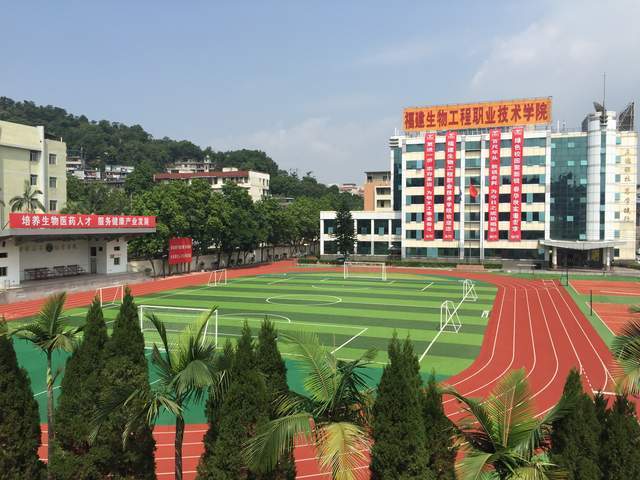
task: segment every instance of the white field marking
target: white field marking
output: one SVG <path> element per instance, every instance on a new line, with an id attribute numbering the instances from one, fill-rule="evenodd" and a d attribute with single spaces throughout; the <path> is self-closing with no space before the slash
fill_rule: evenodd
<path id="1" fill-rule="evenodd" d="M 433 285 L 434 282 L 430 282 L 430 283 L 425 286 L 425 287 L 420 290 L 421 292 L 426 290 L 428 288 Z"/>
<path id="2" fill-rule="evenodd" d="M 432 340 L 428 345 L 422 354 L 419 359 L 419 363 L 421 363 L 425 356 L 426 356 L 433 345 L 444 330 L 443 329 L 439 329 L 438 333 L 436 334 Z"/>
<path id="3" fill-rule="evenodd" d="M 325 282 L 329 280 L 329 278 L 324 278 L 319 281 L 321 282 Z"/>
<path id="4" fill-rule="evenodd" d="M 268 283 L 267 285 L 272 285 L 287 281 L 295 277 L 293 276 L 285 276 L 285 277 Z"/>
<path id="5" fill-rule="evenodd" d="M 373 288 L 371 287 L 352 287 L 346 286 L 343 284 L 341 285 L 331 285 L 325 286 L 315 285 L 311 285 L 312 288 L 323 290 L 335 290 L 339 289 L 346 290 L 353 292 L 365 291 L 370 290 Z"/>
<path id="6" fill-rule="evenodd" d="M 255 317 L 260 317 L 261 322 L 265 317 L 265 316 L 270 317 L 276 317 L 280 318 L 284 320 L 283 322 L 275 322 L 278 323 L 292 323 L 290 318 L 282 315 L 264 312 L 250 312 L 246 313 L 235 313 L 219 314 L 218 319 L 225 317 L 243 317 L 241 316 L 248 317 L 246 316 Z"/>
<path id="7" fill-rule="evenodd" d="M 501 372 L 491 380 L 478 387 L 464 393 L 466 395 L 476 392 L 490 385 L 506 374 L 511 368 L 515 360 L 516 342 L 516 328 L 517 324 L 516 317 L 516 290 L 514 286 L 513 291 L 514 300 L 513 315 L 513 319 L 514 325 L 512 337 L 512 356 L 509 365 Z M 490 365 L 494 355 L 498 337 L 498 331 L 497 329 L 494 338 L 494 343 L 491 358 L 481 368 L 469 376 L 454 383 L 452 386 L 454 386 L 477 375 Z M 443 404 L 454 401 L 454 397 L 444 401 Z M 499 327 L 502 311 L 502 304 L 501 309 L 498 326 Z"/>
<path id="8" fill-rule="evenodd" d="M 570 280 L 568 283 L 568 284 L 572 289 L 576 295 L 583 295 L 579 293 L 576 289 L 571 282 Z"/>
<path id="9" fill-rule="evenodd" d="M 43 390 L 45 391 L 39 392 L 33 395 L 34 399 L 36 397 L 47 393 L 47 390 Z M 61 388 L 60 384 L 59 386 L 55 386 L 54 385 L 53 390 L 57 390 L 57 389 Z"/>
<path id="10" fill-rule="evenodd" d="M 615 334 L 611 329 L 607 323 L 605 322 L 604 321 L 597 312 L 597 311 L 590 306 L 588 301 L 585 301 L 585 306 L 586 304 L 587 308 L 590 308 L 603 325 L 609 330 L 611 334 L 615 335 Z"/>
<path id="11" fill-rule="evenodd" d="M 397 281 L 395 280 L 394 280 L 390 282 L 386 282 L 387 285 L 390 285 L 395 283 Z"/>
<path id="12" fill-rule="evenodd" d="M 305 355 L 295 353 L 285 352 L 281 352 L 281 355 L 284 356 L 297 357 L 295 358 L 305 357 Z M 389 363 L 387 362 L 373 361 L 369 361 L 368 363 L 380 365 L 386 365 Z M 337 360 L 348 361 L 353 361 L 354 359 L 355 358 L 337 357 Z"/>
<path id="13" fill-rule="evenodd" d="M 363 329 L 355 335 L 333 350 L 330 352 L 333 354 L 335 353 L 345 346 L 368 330 L 368 327 Z"/>
<path id="14" fill-rule="evenodd" d="M 340 303 L 342 302 L 342 298 L 337 296 L 331 295 L 315 295 L 293 294 L 287 294 L 283 295 L 280 295 L 268 297 L 265 301 L 270 304 L 288 306 L 328 306 Z M 285 299 L 286 300 L 294 301 L 297 299 L 294 297 L 304 297 L 308 298 L 313 296 L 320 297 L 330 297 L 336 299 L 335 301 L 331 302 L 321 302 L 298 304 L 293 303 L 273 302 L 271 300 Z M 299 299 L 303 302 L 305 300 Z M 365 302 L 359 302 L 362 303 L 367 303 Z"/>
<path id="15" fill-rule="evenodd" d="M 640 293 L 631 293 L 619 291 L 614 291 L 602 290 L 601 293 L 608 293 L 617 295 L 636 296 L 640 296 Z"/>
<path id="16" fill-rule="evenodd" d="M 489 316 L 490 311 L 488 310 L 484 310 L 481 315 L 481 318 L 488 318 Z"/>
<path id="17" fill-rule="evenodd" d="M 576 316 L 573 310 L 567 302 L 563 295 L 560 294 L 561 297 L 581 331 L 599 360 L 605 372 L 605 381 L 603 385 L 603 391 L 606 387 L 608 382 L 608 377 L 614 384 L 615 381 L 609 370 L 606 365 L 606 364 L 593 344 L 590 338 L 586 333 L 583 327 Z"/>
<path id="18" fill-rule="evenodd" d="M 602 394 L 606 396 L 615 396 L 619 395 L 615 392 L 606 391 L 592 390 L 593 395 L 594 394 L 598 394 L 598 393 Z"/>

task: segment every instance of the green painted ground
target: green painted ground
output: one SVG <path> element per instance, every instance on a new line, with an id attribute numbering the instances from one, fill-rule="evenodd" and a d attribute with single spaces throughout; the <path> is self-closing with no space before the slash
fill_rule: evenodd
<path id="1" fill-rule="evenodd" d="M 146 309 L 155 313 L 168 324 L 168 329 L 176 334 L 200 312 L 188 309 L 206 309 L 218 305 L 218 345 L 237 336 L 245 319 L 257 330 L 265 314 L 277 324 L 278 332 L 313 331 L 318 333 L 323 343 L 336 352 L 340 358 L 354 359 L 370 347 L 378 348 L 377 367 L 369 370 L 372 386 L 379 380 L 382 365 L 387 361 L 386 346 L 395 329 L 401 337 L 409 334 L 420 356 L 438 333 L 440 321 L 440 305 L 445 299 L 458 303 L 462 297 L 462 282 L 456 278 L 437 276 L 393 274 L 385 281 L 369 279 L 343 279 L 340 274 L 316 272 L 312 273 L 301 272 L 285 275 L 266 275 L 230 280 L 228 285 L 215 287 L 199 286 L 168 291 L 135 298 L 138 305 L 174 307 L 179 310 Z M 482 314 L 491 309 L 496 291 L 493 285 L 476 282 L 475 287 L 478 297 L 476 302 L 463 302 L 457 312 L 463 325 L 459 333 L 443 332 L 420 364 L 425 375 L 434 368 L 440 378 L 446 378 L 464 369 L 472 363 L 479 351 L 487 321 Z M 29 345 L 15 342 L 20 361 L 32 378 L 32 387 L 44 411 L 45 389 L 44 358 Z M 279 347 L 287 361 L 291 388 L 302 389 L 302 380 L 290 345 L 280 336 Z M 86 308 L 69 310 L 69 323 L 76 324 L 83 323 Z M 142 324 L 149 347 L 157 338 L 148 325 Z M 194 408 L 189 422 L 200 422 L 204 420 L 201 408 Z M 111 323 L 117 314 L 117 307 L 105 308 L 105 318 Z M 54 359 L 57 367 L 64 368 L 64 354 Z M 215 323 L 210 321 L 208 333 L 215 340 Z M 155 380 L 155 374 L 151 368 L 151 381 Z"/>

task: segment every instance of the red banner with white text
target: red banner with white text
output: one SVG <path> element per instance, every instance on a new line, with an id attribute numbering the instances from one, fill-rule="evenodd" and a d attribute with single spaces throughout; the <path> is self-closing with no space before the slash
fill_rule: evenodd
<path id="1" fill-rule="evenodd" d="M 499 192 L 501 180 L 500 173 L 500 165 L 501 129 L 491 129 L 489 135 L 489 175 L 488 198 L 488 228 L 487 241 L 499 241 Z"/>
<path id="2" fill-rule="evenodd" d="M 9 214 L 9 227 L 13 229 L 109 229 L 132 228 L 156 228 L 156 216 L 118 215 L 74 214 L 52 214 L 30 213 L 13 212 Z"/>
<path id="3" fill-rule="evenodd" d="M 521 213 L 522 181 L 522 164 L 524 137 L 524 132 L 522 127 L 512 128 L 511 165 L 511 197 L 510 214 L 509 241 L 521 241 Z"/>
<path id="4" fill-rule="evenodd" d="M 423 216 L 424 224 L 424 240 L 435 240 L 434 199 L 434 183 L 435 161 L 435 153 L 436 133 L 426 133 L 424 142 L 424 212 Z"/>
<path id="5" fill-rule="evenodd" d="M 445 176 L 444 181 L 445 185 L 444 200 L 444 214 L 443 241 L 451 241 L 455 239 L 454 232 L 454 215 L 455 193 L 455 179 L 456 157 L 456 149 L 457 133 L 453 131 L 446 132 L 445 155 Z"/>
<path id="6" fill-rule="evenodd" d="M 188 237 L 176 237 L 169 239 L 169 252 L 168 263 L 171 265 L 185 263 L 190 263 L 192 260 L 192 239 Z"/>

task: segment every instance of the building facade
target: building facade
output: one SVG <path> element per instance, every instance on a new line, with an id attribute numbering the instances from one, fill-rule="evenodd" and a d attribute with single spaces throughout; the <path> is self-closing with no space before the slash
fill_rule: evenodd
<path id="1" fill-rule="evenodd" d="M 245 189 L 249 194 L 254 202 L 260 200 L 269 196 L 270 178 L 270 174 L 249 170 L 239 170 L 233 167 L 225 168 L 220 171 L 194 172 L 184 173 L 160 173 L 154 175 L 154 181 L 159 182 L 184 181 L 190 182 L 196 179 L 202 179 L 208 182 L 213 190 L 221 190 L 223 185 L 227 182 L 233 183 Z"/>
<path id="2" fill-rule="evenodd" d="M 0 220 L 4 226 L 8 220 L 8 213 L 11 208 L 10 201 L 14 197 L 23 195 L 26 183 L 34 190 L 39 190 L 43 193 L 39 198 L 47 212 L 57 212 L 66 205 L 66 145 L 60 138 L 56 138 L 46 134 L 43 127 L 34 127 L 0 120 L 0 201 Z"/>
<path id="3" fill-rule="evenodd" d="M 581 130 L 572 132 L 554 131 L 551 127 L 550 111 L 541 122 L 522 125 L 517 120 L 511 125 L 448 129 L 415 129 L 390 138 L 390 209 L 376 200 L 365 200 L 365 212 L 354 212 L 359 242 L 369 243 L 369 237 L 361 237 L 360 225 L 371 219 L 374 223 L 386 219 L 395 225 L 388 240 L 389 246 L 399 243 L 402 258 L 444 258 L 473 261 L 496 259 L 509 259 L 558 266 L 579 266 L 608 267 L 614 259 L 636 259 L 636 203 L 637 133 L 618 126 L 616 113 L 602 109 L 586 116 Z M 330 223 L 332 212 L 323 212 L 321 216 L 322 254 L 330 254 L 332 247 Z M 510 108 L 532 108 L 543 102 L 514 101 Z M 380 247 L 373 254 L 384 255 Z"/>

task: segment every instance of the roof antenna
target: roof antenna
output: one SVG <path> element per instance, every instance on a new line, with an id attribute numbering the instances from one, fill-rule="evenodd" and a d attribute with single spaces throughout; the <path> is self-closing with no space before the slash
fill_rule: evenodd
<path id="1" fill-rule="evenodd" d="M 602 111 L 600 120 L 601 126 L 605 126 L 606 125 L 608 120 L 607 116 L 606 103 L 606 72 L 603 72 L 603 94 Z"/>

